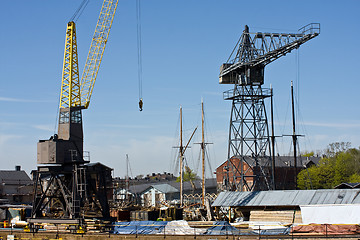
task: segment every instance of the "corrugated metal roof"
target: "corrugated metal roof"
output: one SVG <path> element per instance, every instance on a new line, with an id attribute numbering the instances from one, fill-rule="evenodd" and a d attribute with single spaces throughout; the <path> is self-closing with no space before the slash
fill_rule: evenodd
<path id="1" fill-rule="evenodd" d="M 308 205 L 331 204 L 360 204 L 360 189 L 321 189 L 317 190 L 294 190 L 272 191 L 246 192 L 221 192 L 212 205 L 213 206 L 239 207 L 242 206 L 293 206 Z"/>
<path id="2" fill-rule="evenodd" d="M 170 193 L 179 192 L 179 190 L 175 188 L 168 184 L 160 184 L 158 185 L 152 185 L 152 187 L 160 191 L 161 192 L 166 193 Z"/>

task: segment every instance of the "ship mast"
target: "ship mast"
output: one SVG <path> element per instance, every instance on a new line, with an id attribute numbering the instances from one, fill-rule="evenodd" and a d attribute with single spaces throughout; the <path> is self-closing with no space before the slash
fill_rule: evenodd
<path id="1" fill-rule="evenodd" d="M 205 150 L 204 133 L 204 110 L 203 99 L 201 103 L 202 109 L 202 141 L 201 145 L 202 151 L 202 204 L 204 207 L 205 203 L 205 191 L 206 193 L 205 184 Z"/>
<path id="2" fill-rule="evenodd" d="M 180 105 L 180 150 L 179 148 L 180 152 L 180 206 L 184 205 L 183 204 L 183 162 L 184 156 L 183 147 L 182 130 L 182 108 Z"/>
<path id="3" fill-rule="evenodd" d="M 295 188 L 293 189 L 297 189 L 297 150 L 297 140 L 295 120 L 295 116 L 294 101 L 293 85 L 293 81 L 291 81 L 291 88 L 292 106 L 292 120 L 293 134 L 292 136 L 293 140 L 294 158 L 294 174 L 295 178 L 294 180 Z"/>
<path id="4" fill-rule="evenodd" d="M 200 144 L 202 153 L 202 205 L 205 206 L 205 197 L 206 193 L 205 180 L 205 155 L 206 145 L 209 144 L 213 144 L 211 143 L 206 143 L 205 140 L 205 134 L 204 111 L 204 104 L 202 99 L 201 103 L 202 113 L 202 142 L 196 144 Z"/>
<path id="5" fill-rule="evenodd" d="M 184 156 L 185 152 L 188 147 L 190 142 L 194 135 L 197 129 L 197 127 L 195 128 L 186 145 L 185 146 L 184 148 L 183 143 L 183 138 L 182 119 L 182 107 L 180 107 L 180 145 L 179 149 L 180 153 L 180 204 L 182 207 L 183 203 L 183 186 L 184 176 L 183 178 L 184 172 Z"/>
<path id="6" fill-rule="evenodd" d="M 125 187 L 128 192 L 129 190 L 129 163 L 128 154 L 126 154 L 126 172 L 125 183 Z M 126 194 L 127 196 L 127 191 Z"/>

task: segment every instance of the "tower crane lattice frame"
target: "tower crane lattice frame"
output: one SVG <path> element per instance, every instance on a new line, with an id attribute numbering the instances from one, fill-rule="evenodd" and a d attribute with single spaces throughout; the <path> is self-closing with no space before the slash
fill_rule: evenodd
<path id="1" fill-rule="evenodd" d="M 228 190 L 241 191 L 270 190 L 275 188 L 275 184 L 271 175 L 271 168 L 275 167 L 271 161 L 272 154 L 271 150 L 268 124 L 265 105 L 265 99 L 272 96 L 272 91 L 262 88 L 264 81 L 264 70 L 266 65 L 285 55 L 320 34 L 320 24 L 316 23 L 311 23 L 299 29 L 298 33 L 250 33 L 247 25 L 240 38 L 226 62 L 220 67 L 219 84 L 234 84 L 234 88 L 224 92 L 223 96 L 224 100 L 232 100 L 232 107 L 230 119 L 228 151 L 227 163 L 225 167 L 224 185 L 223 188 Z"/>

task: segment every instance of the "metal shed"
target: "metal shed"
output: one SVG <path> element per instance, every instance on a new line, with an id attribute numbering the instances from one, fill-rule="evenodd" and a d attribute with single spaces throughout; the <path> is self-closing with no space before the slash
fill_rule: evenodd
<path id="1" fill-rule="evenodd" d="M 360 204 L 360 189 L 321 189 L 317 190 L 297 190 L 269 191 L 247 192 L 221 192 L 212 205 L 214 207 L 256 207 L 279 206 L 286 206 L 297 207 L 301 205 L 313 205 L 336 204 Z"/>

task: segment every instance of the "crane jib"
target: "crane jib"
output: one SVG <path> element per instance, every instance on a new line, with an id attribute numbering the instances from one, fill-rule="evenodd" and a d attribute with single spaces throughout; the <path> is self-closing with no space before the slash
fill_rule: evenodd
<path id="1" fill-rule="evenodd" d="M 299 29 L 299 33 L 294 34 L 290 33 L 249 33 L 248 28 L 243 33 L 227 62 L 221 66 L 219 77 L 219 82 L 222 84 L 232 84 L 236 82 L 239 75 L 245 74 L 246 71 L 252 71 L 251 68 L 256 68 L 260 69 L 265 67 L 268 64 L 294 50 L 304 43 L 319 35 L 320 33 L 320 24 L 316 23 L 311 23 Z M 258 71 L 253 71 L 257 74 L 262 74 Z"/>
<path id="2" fill-rule="evenodd" d="M 108 39 L 112 24 L 115 14 L 118 3 L 118 0 L 109 0 L 104 2 L 101 9 L 99 17 L 92 40 L 81 80 L 81 105 L 86 109 L 89 105 L 92 93 L 97 76 Z"/>

